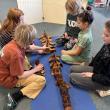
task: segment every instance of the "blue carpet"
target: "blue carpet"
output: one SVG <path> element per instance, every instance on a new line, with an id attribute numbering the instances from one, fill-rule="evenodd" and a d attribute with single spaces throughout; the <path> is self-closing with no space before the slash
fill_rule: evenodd
<path id="1" fill-rule="evenodd" d="M 45 69 L 45 75 L 46 79 L 47 83 L 46 81 L 46 86 L 36 99 L 32 101 L 32 110 L 64 110 L 63 108 L 62 101 L 59 90 L 56 85 L 55 82 L 53 75 L 52 77 L 51 74 L 50 66 L 48 60 L 48 59 L 50 55 L 41 55 L 31 54 L 31 60 L 32 66 L 37 58 L 38 59 L 39 59 L 42 64 L 43 62 Z M 70 97 L 73 110 L 96 110 L 95 104 L 94 106 L 92 99 L 91 98 L 91 97 L 88 92 L 72 86 L 69 90 Z M 63 77 L 66 82 L 69 82 L 69 73 L 70 65 L 65 64 L 63 63 L 62 73 Z M 60 55 L 60 50 L 63 48 L 56 47 L 57 52 L 55 53 L 58 55 Z M 37 38 L 35 41 L 35 44 L 40 45 L 40 43 Z M 52 37 L 55 39 L 56 37 L 57 36 Z"/>

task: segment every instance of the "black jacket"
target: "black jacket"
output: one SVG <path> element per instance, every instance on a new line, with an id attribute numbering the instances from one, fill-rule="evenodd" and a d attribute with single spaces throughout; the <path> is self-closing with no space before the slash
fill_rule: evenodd
<path id="1" fill-rule="evenodd" d="M 108 86 L 110 86 L 110 45 L 104 45 L 94 58 L 90 64 L 90 66 L 93 66 L 93 73 L 94 73 L 92 77 L 92 80 L 98 83 Z"/>

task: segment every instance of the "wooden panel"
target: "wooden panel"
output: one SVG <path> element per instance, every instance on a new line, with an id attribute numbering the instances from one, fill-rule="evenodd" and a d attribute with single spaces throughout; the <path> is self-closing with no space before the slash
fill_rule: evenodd
<path id="1" fill-rule="evenodd" d="M 65 24 L 66 12 L 65 8 L 65 4 L 66 0 L 43 0 L 43 11 L 45 20 L 43 21 L 53 23 Z"/>

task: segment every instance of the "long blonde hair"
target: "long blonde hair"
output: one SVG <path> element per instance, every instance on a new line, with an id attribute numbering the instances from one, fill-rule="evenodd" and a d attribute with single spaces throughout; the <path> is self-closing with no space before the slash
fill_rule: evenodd
<path id="1" fill-rule="evenodd" d="M 14 37 L 15 35 L 14 40 L 23 47 L 26 48 L 27 47 L 32 43 L 36 36 L 37 31 L 36 30 L 34 26 L 25 24 L 19 24 L 15 30 L 15 34 Z"/>
<path id="2" fill-rule="evenodd" d="M 79 13 L 79 8 L 80 8 L 76 1 L 77 0 L 67 0 L 65 4 L 65 7 L 68 13 L 69 12 L 70 14 L 74 14 L 72 15 Z"/>

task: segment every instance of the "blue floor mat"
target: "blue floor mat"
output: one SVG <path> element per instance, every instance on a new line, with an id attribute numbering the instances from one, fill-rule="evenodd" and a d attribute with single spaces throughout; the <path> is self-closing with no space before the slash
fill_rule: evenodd
<path id="1" fill-rule="evenodd" d="M 41 63 L 43 63 L 45 68 L 46 78 L 46 85 L 45 87 L 36 99 L 32 101 L 32 110 L 64 110 L 63 108 L 62 101 L 58 87 L 56 85 L 54 78 L 51 74 L 50 66 L 48 60 L 48 59 L 50 55 L 41 55 L 31 54 L 31 60 L 32 66 L 37 58 L 38 59 L 39 59 Z M 95 104 L 94 106 L 92 99 L 91 98 L 91 97 L 88 92 L 78 88 L 76 88 L 72 86 L 69 90 L 70 97 L 73 110 L 96 110 Z M 63 63 L 62 73 L 63 77 L 66 82 L 69 82 L 69 75 L 70 65 L 65 64 Z M 60 50 L 63 48 L 57 47 L 56 48 L 56 54 L 59 55 L 60 55 Z M 35 44 L 40 45 L 40 43 L 37 38 L 35 41 Z M 57 36 L 54 36 L 54 41 L 56 37 Z"/>

